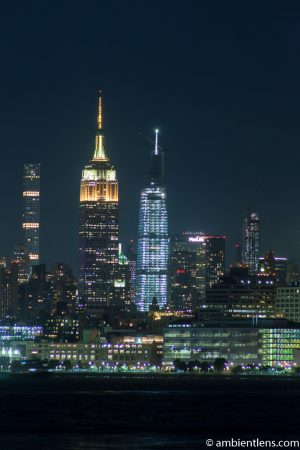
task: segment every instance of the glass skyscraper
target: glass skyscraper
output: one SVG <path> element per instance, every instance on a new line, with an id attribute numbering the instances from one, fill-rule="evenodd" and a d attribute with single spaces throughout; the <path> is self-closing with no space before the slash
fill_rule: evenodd
<path id="1" fill-rule="evenodd" d="M 171 236 L 170 241 L 170 265 L 169 269 L 170 279 L 170 292 L 169 305 L 172 311 L 196 311 L 204 302 L 205 298 L 206 276 L 206 244 L 205 235 L 200 232 L 185 232 L 181 234 Z"/>
<path id="2" fill-rule="evenodd" d="M 195 311 L 205 303 L 205 290 L 218 283 L 225 272 L 225 242 L 226 236 L 218 235 L 207 235 L 201 232 L 185 232 L 170 237 L 170 265 L 169 269 L 170 281 L 170 292 L 169 305 L 172 310 L 180 310 Z"/>
<path id="3" fill-rule="evenodd" d="M 243 225 L 242 255 L 242 263 L 249 268 L 249 274 L 255 274 L 258 269 L 259 256 L 260 242 L 260 220 L 257 213 L 251 212 L 249 209 L 247 216 L 244 220 Z"/>
<path id="4" fill-rule="evenodd" d="M 206 249 L 206 287 L 209 288 L 218 283 L 225 273 L 225 246 L 226 236 L 222 235 L 205 235 Z"/>
<path id="5" fill-rule="evenodd" d="M 24 164 L 23 183 L 23 200 L 24 204 L 23 215 L 23 221 L 22 225 L 24 233 L 24 242 L 26 250 L 27 267 L 26 270 L 28 277 L 30 274 L 32 265 L 36 265 L 39 264 L 39 235 L 40 213 L 40 164 Z"/>
<path id="6" fill-rule="evenodd" d="M 152 166 L 148 178 L 146 187 L 141 191 L 138 232 L 137 260 L 136 283 L 136 306 L 139 311 L 148 311 L 150 306 L 155 299 L 160 308 L 164 306 L 167 302 L 168 280 L 168 256 L 169 252 L 168 229 L 168 222 L 166 200 L 166 190 L 164 185 L 163 160 L 163 153 L 158 144 L 158 130 L 156 130 L 155 148 L 152 154 Z"/>
<path id="7" fill-rule="evenodd" d="M 80 300 L 90 316 L 97 317 L 103 307 L 111 305 L 114 295 L 114 284 L 117 278 L 119 259 L 118 245 L 119 241 L 119 215 L 118 192 L 118 182 L 116 176 L 116 171 L 106 154 L 104 146 L 104 136 L 102 124 L 102 98 L 100 92 L 98 108 L 98 129 L 94 154 L 92 160 L 83 170 L 80 188 L 80 203 L 79 207 L 80 217 L 80 228 L 79 232 L 80 244 L 80 259 L 79 290 Z"/>

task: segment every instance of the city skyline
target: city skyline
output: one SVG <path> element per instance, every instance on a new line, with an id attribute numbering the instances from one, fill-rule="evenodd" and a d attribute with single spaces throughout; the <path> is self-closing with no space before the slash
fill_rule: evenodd
<path id="1" fill-rule="evenodd" d="M 132 25 L 132 33 L 140 32 L 140 40 L 132 42 L 131 31 L 120 22 L 114 29 L 115 41 L 105 23 L 101 30 L 89 26 L 81 45 L 79 32 L 72 26 L 82 15 L 79 5 L 69 12 L 63 5 L 53 41 L 45 39 L 57 14 L 50 5 L 42 27 L 24 27 L 24 23 L 36 23 L 35 11 L 7 7 L 4 28 L 12 43 L 12 53 L 4 52 L 4 70 L 1 74 L 2 86 L 6 86 L 0 110 L 4 158 L 0 184 L 7 220 L 0 224 L 2 255 L 11 256 L 15 243 L 21 241 L 20 221 L 21 217 L 22 167 L 24 163 L 41 163 L 42 170 L 41 237 L 41 260 L 49 264 L 57 260 L 67 261 L 77 270 L 78 188 L 81 170 L 89 156 L 88 148 L 92 146 L 95 95 L 100 85 L 107 99 L 107 134 L 112 159 L 118 170 L 120 188 L 121 240 L 124 244 L 137 233 L 139 194 L 147 167 L 148 139 L 157 123 L 161 132 L 161 141 L 166 149 L 168 202 L 171 234 L 192 230 L 228 235 L 229 262 L 234 260 L 233 244 L 240 240 L 241 228 L 245 210 L 249 205 L 261 217 L 262 255 L 271 247 L 278 254 L 299 260 L 300 249 L 299 232 L 300 217 L 297 208 L 297 183 L 296 164 L 300 139 L 297 121 L 299 115 L 297 99 L 299 76 L 297 34 L 294 5 L 285 5 L 285 17 L 277 26 L 282 6 L 275 2 L 271 9 L 241 6 L 231 17 L 228 11 L 207 9 L 195 4 L 183 11 L 175 1 L 170 20 L 165 23 L 169 10 L 162 4 L 157 24 L 157 35 L 147 37 L 155 15 L 153 8 L 146 8 L 143 14 L 145 33 L 136 18 L 142 10 L 131 7 L 128 25 Z M 160 37 L 171 35 L 180 21 L 183 31 L 171 41 L 165 37 L 160 47 Z M 86 23 L 95 23 L 90 10 L 83 13 Z M 50 63 L 34 57 L 42 51 L 48 54 Z M 113 11 L 106 5 L 102 12 L 112 19 Z M 138 73 L 144 67 L 142 84 L 133 74 Z M 22 117 L 15 133 L 16 110 Z M 295 58 L 286 59 L 284 45 Z M 179 200 L 183 211 L 179 215 L 176 206 Z M 67 38 L 68 32 L 75 40 L 77 47 Z M 242 38 L 235 41 L 228 30 Z M 178 68 L 178 53 L 184 62 Z M 177 182 L 178 170 L 182 179 L 180 186 Z M 61 228 L 68 229 L 68 233 L 62 237 Z M 22 55 L 26 43 L 26 63 Z M 254 27 L 243 27 L 250 20 Z M 184 71 L 192 65 L 193 71 Z M 113 53 L 106 51 L 111 45 Z"/>
<path id="2" fill-rule="evenodd" d="M 241 227 L 240 235 L 232 238 L 230 244 L 230 249 L 227 243 L 226 250 L 226 263 L 225 270 L 227 270 L 236 263 L 235 246 L 233 243 L 239 241 L 241 248 L 242 253 L 243 253 L 243 246 L 245 246 L 244 239 L 245 241 L 245 229 L 248 217 L 253 216 L 259 220 L 256 212 L 251 211 L 251 210 L 248 206 L 244 211 L 244 216 L 241 220 L 240 229 Z M 103 121 L 102 112 L 102 90 L 98 90 L 98 114 L 97 118 L 98 130 L 96 137 L 96 144 L 93 158 L 91 162 L 102 159 L 105 161 L 109 161 L 110 160 L 106 157 L 106 153 L 104 149 L 104 137 L 102 125 Z M 40 199 L 40 163 L 24 163 L 23 184 L 23 208 L 27 206 L 26 199 L 24 204 L 24 196 L 26 193 L 26 187 L 25 183 L 26 175 L 26 171 L 32 171 L 33 169 L 38 171 L 38 194 L 34 194 L 35 196 L 38 195 L 38 202 Z M 264 242 L 263 238 L 259 237 L 259 245 L 256 250 L 256 254 L 255 258 L 257 259 L 256 269 L 257 269 L 258 257 L 263 257 L 264 253 L 268 251 L 274 251 L 274 249 L 267 246 Z M 157 147 L 157 141 L 158 131 L 159 130 L 155 129 L 156 138 L 153 140 L 147 136 L 145 140 L 153 144 L 154 142 Z M 47 257 L 43 259 L 42 258 L 41 262 L 46 262 L 50 267 L 54 264 L 59 261 L 59 258 L 51 261 L 47 261 Z M 7 258 L 7 262 L 14 259 L 14 247 L 9 255 L 1 255 Z M 75 268 L 75 274 L 78 270 L 79 274 L 81 269 L 76 267 L 81 265 L 77 261 L 73 261 L 72 267 Z M 131 237 L 134 236 L 136 244 L 138 243 L 138 232 L 132 228 L 133 230 Z M 120 239 L 117 240 L 124 245 L 128 245 L 131 240 L 130 238 L 127 242 Z M 247 257 L 243 257 L 243 254 L 241 262 L 247 264 Z M 287 257 L 287 259 L 292 260 L 298 262 L 297 258 Z M 183 229 L 178 231 L 182 233 L 187 232 L 187 228 Z M 39 248 L 40 232 L 37 239 L 38 244 L 36 244 Z M 22 229 L 24 234 L 24 224 L 20 223 Z M 169 233 L 170 238 L 177 233 Z M 70 259 L 65 259 L 66 263 L 70 263 Z M 192 230 L 192 233 L 200 233 L 195 230 Z M 160 147 L 164 153 L 165 151 L 164 147 Z M 82 185 L 81 188 L 81 192 L 80 196 L 82 196 Z M 116 255 L 118 254 L 118 250 L 116 248 Z M 85 169 L 89 168 L 89 166 L 85 166 Z M 210 229 L 209 231 L 205 234 L 210 234 Z M 276 252 L 278 247 L 275 247 L 275 252 Z M 226 233 L 226 239 L 229 237 Z M 202 233 L 203 229 L 199 232 Z M 165 165 L 164 161 L 162 165 Z M 137 222 L 137 228 L 139 226 Z M 260 223 L 259 227 L 260 229 L 261 225 Z M 15 245 L 17 245 L 17 239 Z M 40 206 L 38 206 L 39 211 Z M 80 220 L 79 225 L 80 227 Z M 25 232 L 26 235 L 26 229 Z M 122 235 L 122 229 L 121 232 Z"/>
<path id="3" fill-rule="evenodd" d="M 230 243 L 230 247 L 226 244 L 226 264 L 225 269 L 228 270 L 232 266 L 236 265 L 236 248 L 238 240 L 242 253 L 243 253 L 243 248 L 245 236 L 245 229 L 247 218 L 249 214 L 257 217 L 257 212 L 252 212 L 251 214 L 251 209 L 248 207 L 244 209 L 244 215 L 241 219 L 240 228 L 240 234 L 234 237 L 231 235 Z M 259 240 L 259 246 L 256 251 L 256 257 L 258 265 L 258 257 L 263 257 L 264 253 L 271 251 L 275 251 L 276 253 L 278 247 L 270 248 L 270 246 L 266 245 L 263 238 L 262 239 L 260 235 Z M 128 241 L 122 241 L 120 238 L 118 242 L 119 242 L 123 245 L 129 245 L 132 241 L 132 237 L 134 237 L 133 241 L 137 244 L 138 240 L 138 222 L 137 224 L 137 229 L 132 232 Z M 40 191 L 40 163 L 25 163 L 23 167 L 24 172 L 28 166 L 28 170 L 32 168 L 38 168 L 38 188 Z M 95 153 L 101 151 L 105 154 L 104 145 L 104 135 L 102 135 L 102 139 L 100 143 L 98 138 L 96 135 L 96 147 L 92 161 L 95 159 Z M 14 259 L 15 246 L 19 245 L 16 239 L 15 244 L 10 253 L 6 254 L 2 254 L 2 257 L 6 258 L 7 262 Z M 43 260 L 43 256 L 41 262 L 51 266 L 59 261 L 59 258 L 50 260 L 46 256 Z M 73 260 L 73 265 L 71 260 L 73 270 L 75 267 L 75 272 L 80 271 L 78 260 Z M 19 232 L 17 233 L 20 237 L 19 241 L 22 241 L 22 234 L 20 230 L 23 229 L 23 235 L 24 233 L 24 224 L 20 223 L 20 228 Z M 288 254 L 286 259 L 294 261 L 298 263 L 300 257 L 291 257 L 290 258 Z M 25 190 L 24 179 L 25 175 L 23 173 L 23 192 L 21 193 L 23 196 L 23 209 L 26 202 L 24 204 L 24 188 Z M 191 232 L 196 234 L 203 233 L 203 230 L 197 232 L 195 228 Z M 187 227 L 177 232 L 184 233 L 188 232 Z M 101 100 L 102 102 L 102 90 L 98 91 L 98 95 Z M 147 136 L 146 140 L 153 144 L 154 140 L 153 141 Z M 243 255 L 241 254 L 242 259 L 241 262 L 247 264 L 246 257 L 244 262 L 243 260 Z M 39 232 L 37 241 L 38 243 L 40 239 L 40 230 Z M 170 237 L 177 234 L 169 232 Z M 203 234 L 211 234 L 210 230 Z M 40 192 L 38 190 L 38 202 L 39 200 Z M 68 263 L 71 262 L 67 258 L 65 261 Z M 98 115 L 98 126 L 99 124 L 99 113 Z M 226 234 L 226 241 L 228 238 L 228 234 Z M 155 129 L 155 134 L 159 131 Z M 97 150 L 98 147 L 103 149 Z M 101 133 L 104 130 L 100 129 Z M 261 223 L 258 227 L 261 228 Z M 47 237 L 43 236 L 44 240 Z M 104 158 L 106 161 L 106 154 Z M 259 222 L 260 222 L 260 217 L 258 218 Z M 80 226 L 80 221 L 78 222 L 79 226 Z M 38 224 L 38 228 L 41 226 Z M 40 207 L 38 205 L 38 210 Z M 39 243 L 37 244 L 39 248 Z M 99 101 L 98 106 L 99 108 Z M 21 219 L 22 221 L 22 214 Z M 26 229 L 25 232 L 26 235 Z M 122 235 L 122 229 L 121 232 Z"/>
<path id="4" fill-rule="evenodd" d="M 300 225 L 298 169 L 300 141 L 300 5 L 296 2 L 255 2 L 143 1 L 65 0 L 58 2 L 17 0 L 1 4 L 0 25 L 0 142 L 1 154 L 0 179 L 1 206 L 0 237 L 0 387 L 2 391 L 2 447 L 8 450 L 36 448 L 55 449 L 212 449 L 225 447 L 300 447 L 297 436 L 300 369 Z"/>

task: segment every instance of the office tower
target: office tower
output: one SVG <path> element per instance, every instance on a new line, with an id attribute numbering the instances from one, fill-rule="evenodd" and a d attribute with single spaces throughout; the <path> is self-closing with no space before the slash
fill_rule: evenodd
<path id="1" fill-rule="evenodd" d="M 27 282 L 28 280 L 28 256 L 26 251 L 26 247 L 24 243 L 18 243 L 20 244 L 16 244 L 13 252 L 12 259 L 11 263 L 12 263 L 16 264 L 17 268 L 18 276 L 18 282 L 19 284 L 23 284 Z"/>
<path id="2" fill-rule="evenodd" d="M 69 314 L 65 311 L 59 311 L 53 315 L 45 321 L 44 336 L 52 341 L 63 342 L 74 342 L 78 341 L 80 334 L 80 318 L 76 315 Z"/>
<path id="3" fill-rule="evenodd" d="M 27 276 L 30 275 L 32 266 L 39 264 L 39 233 L 40 211 L 40 164 L 24 164 L 23 183 L 23 202 L 24 206 L 23 215 L 23 223 L 22 225 L 24 233 L 24 243 L 26 247 L 27 262 L 26 269 Z"/>
<path id="4" fill-rule="evenodd" d="M 115 274 L 113 294 L 112 305 L 118 308 L 123 311 L 127 311 L 130 310 L 131 302 L 130 290 L 131 282 L 131 275 L 129 262 L 127 258 L 123 252 L 121 244 L 119 244 L 119 260 L 118 269 Z"/>
<path id="5" fill-rule="evenodd" d="M 204 302 L 205 297 L 206 277 L 206 244 L 205 235 L 200 232 L 195 233 L 191 232 L 184 232 L 182 234 L 171 236 L 170 241 L 170 294 L 169 305 L 172 310 L 177 311 L 187 311 L 196 310 L 200 304 Z"/>
<path id="6" fill-rule="evenodd" d="M 51 314 L 54 314 L 58 312 L 59 308 L 61 308 L 67 312 L 72 313 L 76 313 L 76 294 L 77 290 L 76 281 L 73 275 L 71 267 L 67 264 L 63 263 L 55 263 L 51 271 L 47 276 L 47 278 L 50 282 L 51 286 Z"/>
<path id="7" fill-rule="evenodd" d="M 179 235 L 172 236 L 170 240 L 170 294 L 169 305 L 172 310 L 196 310 L 204 303 L 205 297 L 205 289 L 209 288 L 218 283 L 225 272 L 225 244 L 226 236 L 218 235 L 209 235 L 199 232 L 185 232 Z"/>
<path id="8" fill-rule="evenodd" d="M 269 277 L 277 286 L 286 286 L 287 270 L 287 258 L 275 256 L 274 251 L 270 250 L 265 257 L 259 257 L 258 270 L 257 277 L 260 279 Z"/>
<path id="9" fill-rule="evenodd" d="M 148 311 L 150 306 L 155 298 L 160 309 L 167 303 L 168 253 L 168 222 L 166 200 L 166 190 L 164 185 L 163 156 L 162 150 L 158 144 L 158 130 L 156 130 L 155 147 L 152 155 L 152 166 L 148 178 L 146 186 L 141 192 L 140 203 L 138 233 L 137 262 L 136 289 L 136 306 L 139 311 Z"/>
<path id="10" fill-rule="evenodd" d="M 218 283 L 225 273 L 225 246 L 226 236 L 220 235 L 205 235 L 206 251 L 206 287 L 209 288 Z"/>
<path id="11" fill-rule="evenodd" d="M 126 248 L 126 257 L 127 257 L 130 269 L 130 295 L 131 303 L 133 304 L 135 300 L 136 282 L 136 261 L 137 257 L 135 248 L 135 244 L 133 240 L 132 241 L 131 239 Z"/>
<path id="12" fill-rule="evenodd" d="M 14 318 L 18 317 L 19 309 L 19 296 L 18 269 L 18 264 L 12 261 L 9 269 L 0 264 L 0 319 L 10 318 Z"/>
<path id="13" fill-rule="evenodd" d="M 11 291 L 10 284 L 10 272 L 3 266 L 1 266 L 0 269 L 0 320 L 3 320 L 8 316 L 10 308 L 10 301 L 11 297 L 10 292 Z"/>
<path id="14" fill-rule="evenodd" d="M 235 245 L 234 243 L 235 255 L 235 266 L 239 267 L 240 266 L 242 265 L 242 248 L 241 243 L 236 243 Z"/>
<path id="15" fill-rule="evenodd" d="M 43 318 L 50 314 L 51 304 L 51 284 L 47 278 L 46 268 L 45 264 L 40 264 L 32 267 L 32 272 L 27 284 L 19 285 L 20 307 L 20 312 L 22 320 L 35 320 Z"/>
<path id="16" fill-rule="evenodd" d="M 293 260 L 289 260 L 287 263 L 287 276 L 286 280 L 287 284 L 289 284 L 295 282 L 300 281 L 300 272 L 298 264 Z"/>
<path id="17" fill-rule="evenodd" d="M 258 264 L 260 244 L 260 220 L 257 214 L 248 210 L 247 216 L 244 220 L 243 225 L 242 255 L 242 263 L 248 267 L 250 274 L 255 274 L 258 269 Z"/>
<path id="18" fill-rule="evenodd" d="M 17 263 L 13 262 L 11 262 L 10 269 L 10 300 L 9 311 L 11 316 L 15 318 L 18 318 L 19 314 L 19 289 L 18 272 L 18 267 Z"/>
<path id="19" fill-rule="evenodd" d="M 290 321 L 295 322 L 300 322 L 300 282 L 295 282 L 288 286 L 283 286 L 277 287 L 276 298 L 276 316 L 279 317 L 284 318 Z"/>
<path id="20" fill-rule="evenodd" d="M 211 288 L 206 290 L 206 298 L 204 307 L 201 312 L 205 319 L 213 320 L 227 318 L 271 318 L 275 316 L 275 307 L 276 287 L 274 282 L 268 278 L 264 280 L 256 280 L 255 276 L 249 274 L 247 268 L 231 268 L 229 276 L 224 276 L 220 282 Z"/>
<path id="21" fill-rule="evenodd" d="M 80 241 L 80 261 L 79 286 L 80 302 L 85 305 L 88 315 L 95 317 L 101 315 L 102 308 L 111 304 L 113 293 L 114 280 L 118 269 L 119 257 L 118 253 L 119 231 L 118 183 L 115 170 L 106 153 L 104 145 L 104 135 L 102 123 L 102 97 L 100 92 L 98 104 L 98 128 L 95 149 L 93 157 L 89 164 L 83 169 L 80 190 L 80 203 L 79 207 L 80 221 L 79 237 Z"/>

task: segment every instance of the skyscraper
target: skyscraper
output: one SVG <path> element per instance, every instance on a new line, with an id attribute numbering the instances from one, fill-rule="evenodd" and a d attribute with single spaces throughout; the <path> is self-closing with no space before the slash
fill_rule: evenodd
<path id="1" fill-rule="evenodd" d="M 136 306 L 139 311 L 148 311 L 154 297 L 159 307 L 163 307 L 167 301 L 167 283 L 169 243 L 168 240 L 168 222 L 166 200 L 166 190 L 164 184 L 163 161 L 163 153 L 158 144 L 158 130 L 156 130 L 155 146 L 152 156 L 152 166 L 148 178 L 146 186 L 141 192 L 139 218 L 138 233 L 137 260 L 136 287 Z"/>
<path id="2" fill-rule="evenodd" d="M 170 276 L 170 292 L 169 305 L 172 310 L 197 310 L 205 302 L 205 289 L 209 288 L 218 283 L 225 272 L 225 242 L 226 236 L 220 235 L 207 235 L 201 232 L 185 232 L 181 234 L 170 237 L 170 266 L 169 270 Z"/>
<path id="3" fill-rule="evenodd" d="M 270 283 L 268 279 L 264 280 L 257 280 L 255 276 L 250 275 L 247 268 L 232 267 L 228 275 L 224 276 L 219 283 L 206 290 L 206 299 L 205 306 L 201 312 L 201 317 L 210 320 L 221 320 L 225 318 L 267 318 L 274 317 L 275 313 L 275 304 L 276 288 L 274 284 Z"/>
<path id="4" fill-rule="evenodd" d="M 51 288 L 51 313 L 54 314 L 58 312 L 60 308 L 70 313 L 76 313 L 76 296 L 77 284 L 73 275 L 71 267 L 67 264 L 63 263 L 54 263 L 51 273 L 47 274 L 50 282 Z"/>
<path id="5" fill-rule="evenodd" d="M 27 251 L 26 247 L 24 243 L 19 243 L 15 245 L 15 246 L 12 257 L 12 261 L 11 262 L 16 264 L 17 268 L 18 276 L 18 282 L 19 284 L 23 284 L 27 282 L 28 280 L 28 272 L 27 274 L 28 266 L 28 258 Z"/>
<path id="6" fill-rule="evenodd" d="M 130 295 L 131 303 L 134 303 L 135 299 L 136 279 L 136 261 L 137 257 L 135 248 L 135 244 L 133 240 L 130 240 L 130 241 L 127 246 L 125 255 L 127 257 L 130 269 Z"/>
<path id="7" fill-rule="evenodd" d="M 225 275 L 225 246 L 226 236 L 222 235 L 209 235 L 205 236 L 206 248 L 206 287 L 209 288 L 216 284 L 220 281 L 221 277 Z"/>
<path id="8" fill-rule="evenodd" d="M 0 320 L 4 320 L 7 316 L 10 308 L 10 298 L 11 300 L 10 293 L 11 289 L 10 288 L 10 274 L 8 270 L 4 267 L 0 267 Z"/>
<path id="9" fill-rule="evenodd" d="M 260 220 L 257 213 L 251 212 L 249 209 L 247 216 L 244 220 L 243 225 L 242 248 L 242 263 L 248 267 L 250 274 L 255 274 L 258 269 L 259 254 L 260 244 Z"/>
<path id="10" fill-rule="evenodd" d="M 26 270 L 28 276 L 30 275 L 32 266 L 39 264 L 39 233 L 40 211 L 40 164 L 24 164 L 23 183 L 23 199 L 24 205 L 22 226 L 24 231 L 24 242 L 26 250 L 27 267 Z"/>
<path id="11" fill-rule="evenodd" d="M 198 309 L 200 305 L 204 303 L 205 298 L 206 276 L 206 244 L 205 235 L 200 232 L 185 232 L 181 234 L 170 237 L 170 292 L 169 305 L 172 310 L 190 311 L 194 311 Z"/>
<path id="12" fill-rule="evenodd" d="M 118 269 L 115 274 L 114 283 L 114 295 L 111 304 L 116 307 L 123 311 L 129 310 L 131 305 L 130 287 L 130 277 L 131 277 L 129 261 L 125 255 L 122 251 L 122 247 L 119 243 L 119 260 Z"/>
<path id="13" fill-rule="evenodd" d="M 275 256 L 275 252 L 273 250 L 269 250 L 266 256 L 259 258 L 258 269 L 258 278 L 268 278 L 274 282 L 278 286 L 286 286 L 287 270 L 287 258 Z"/>
<path id="14" fill-rule="evenodd" d="M 118 269 L 119 257 L 118 253 L 119 231 L 118 183 L 115 169 L 106 154 L 104 143 L 104 135 L 102 123 L 102 97 L 100 92 L 98 104 L 98 131 L 96 135 L 96 143 L 93 157 L 89 164 L 83 169 L 80 190 L 80 229 L 79 233 L 80 243 L 80 260 L 79 289 L 80 299 L 86 307 L 88 313 L 92 316 L 97 317 L 104 306 L 109 306 L 113 298 L 114 279 Z"/>

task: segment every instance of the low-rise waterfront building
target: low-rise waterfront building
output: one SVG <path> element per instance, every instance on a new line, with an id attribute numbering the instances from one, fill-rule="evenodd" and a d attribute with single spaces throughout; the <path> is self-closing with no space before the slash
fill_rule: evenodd
<path id="1" fill-rule="evenodd" d="M 109 362 L 124 363 L 134 365 L 138 363 L 143 364 L 160 365 L 162 361 L 163 347 L 163 336 L 157 335 L 152 335 L 134 336 L 124 336 L 120 338 L 113 337 L 112 342 L 108 347 L 108 358 Z"/>
<path id="2" fill-rule="evenodd" d="M 216 358 L 225 358 L 230 365 L 251 364 L 260 364 L 274 366 L 281 364 L 290 365 L 294 363 L 295 353 L 300 347 L 300 325 L 282 320 L 234 320 L 222 322 L 206 322 L 190 324 L 172 324 L 164 329 L 164 339 L 163 362 L 167 366 L 172 364 L 175 358 L 186 362 L 194 360 L 213 362 Z"/>
<path id="3" fill-rule="evenodd" d="M 35 326 L 21 325 L 15 324 L 13 325 L 0 325 L 0 341 L 21 341 L 32 340 L 39 336 L 42 336 L 43 332 L 43 326 Z"/>
<path id="4" fill-rule="evenodd" d="M 288 320 L 296 322 L 300 322 L 300 283 L 295 281 L 292 285 L 284 287 L 278 287 L 276 293 L 276 300 L 275 304 L 276 312 L 277 317 L 282 317 Z"/>
<path id="5" fill-rule="evenodd" d="M 55 360 L 62 363 L 68 361 L 73 365 L 81 362 L 84 363 L 98 364 L 107 360 L 107 347 L 105 338 L 102 338 L 102 343 L 85 343 L 79 342 L 73 343 L 61 342 L 36 342 L 28 343 L 26 347 L 26 358 L 30 359 L 35 358 L 48 361 Z"/>
<path id="6" fill-rule="evenodd" d="M 26 359 L 30 360 L 35 359 L 52 361 L 53 360 L 63 363 L 67 361 L 74 366 L 91 365 L 98 367 L 105 365 L 123 365 L 130 366 L 141 365 L 156 366 L 160 365 L 162 360 L 163 340 L 162 336 L 147 335 L 149 336 L 123 336 L 119 339 L 115 338 L 108 344 L 105 337 L 97 337 L 97 341 L 93 342 L 56 342 L 44 340 L 15 342 L 6 343 L 5 349 L 1 352 L 5 355 L 19 359 Z"/>

